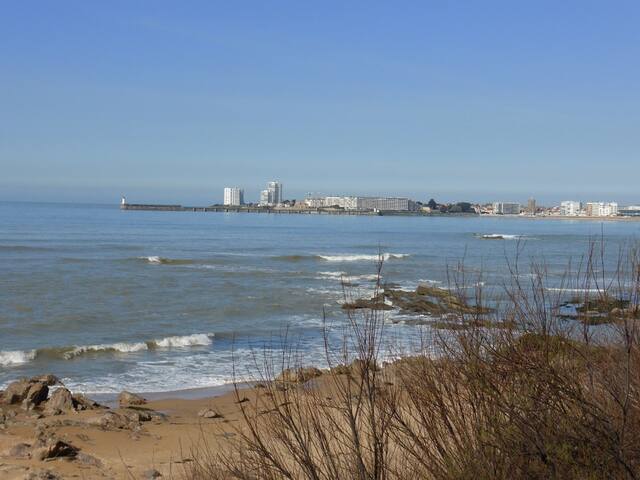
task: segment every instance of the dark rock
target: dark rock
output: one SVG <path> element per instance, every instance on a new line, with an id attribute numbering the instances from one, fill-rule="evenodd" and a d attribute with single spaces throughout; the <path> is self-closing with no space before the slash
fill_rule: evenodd
<path id="1" fill-rule="evenodd" d="M 127 391 L 123 391 L 119 394 L 118 398 L 119 406 L 124 407 L 131 405 L 143 405 L 147 403 L 147 400 L 140 396 Z"/>
<path id="2" fill-rule="evenodd" d="M 30 379 L 23 378 L 9 384 L 2 397 L 2 403 L 7 404 L 18 404 L 23 403 L 24 409 L 30 409 L 46 400 L 49 392 L 48 387 L 60 381 L 54 375 L 43 375 L 45 376 L 34 377 Z"/>
<path id="3" fill-rule="evenodd" d="M 46 404 L 45 410 L 45 414 L 56 415 L 67 412 L 74 411 L 74 405 L 72 393 L 67 389 L 63 387 L 53 392 Z"/>
<path id="4" fill-rule="evenodd" d="M 2 400 L 6 404 L 17 404 L 21 403 L 24 399 L 31 385 L 28 379 L 20 379 L 9 384 L 4 392 Z"/>
<path id="5" fill-rule="evenodd" d="M 23 400 L 23 406 L 26 410 L 30 410 L 34 406 L 38 406 L 43 402 L 47 400 L 49 389 L 46 383 L 38 381 L 34 383 L 30 383 L 30 385 Z"/>
<path id="6" fill-rule="evenodd" d="M 101 409 L 106 408 L 95 401 L 81 394 L 74 394 L 72 397 L 74 406 L 78 411 L 85 410 Z"/>
<path id="7" fill-rule="evenodd" d="M 54 458 L 74 458 L 79 453 L 79 449 L 61 440 L 54 440 L 44 447 L 34 449 L 32 455 L 34 459 L 43 460 Z"/>
<path id="8" fill-rule="evenodd" d="M 153 480 L 157 478 L 162 477 L 161 473 L 154 469 L 151 469 L 144 472 L 143 473 L 143 478 L 146 480 Z"/>
<path id="9" fill-rule="evenodd" d="M 342 309 L 349 310 L 365 309 L 380 310 L 392 310 L 394 307 L 386 303 L 385 303 L 383 295 L 369 299 L 357 299 L 353 301 L 342 304 Z"/>
<path id="10" fill-rule="evenodd" d="M 45 384 L 48 386 L 63 385 L 59 378 L 54 375 L 50 374 L 46 374 L 40 376 L 32 377 L 29 382 L 33 383 L 40 382 Z"/>

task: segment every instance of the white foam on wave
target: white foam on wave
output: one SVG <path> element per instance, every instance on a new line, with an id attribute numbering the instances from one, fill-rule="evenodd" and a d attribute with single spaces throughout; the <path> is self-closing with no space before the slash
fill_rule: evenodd
<path id="1" fill-rule="evenodd" d="M 152 341 L 153 345 L 162 348 L 182 347 L 211 345 L 214 334 L 210 333 L 197 333 L 199 334 L 194 334 L 182 336 L 172 336 Z"/>
<path id="2" fill-rule="evenodd" d="M 71 359 L 86 353 L 110 352 L 129 353 L 143 351 L 148 349 L 147 343 L 143 342 L 132 343 L 118 342 L 120 343 L 78 346 L 64 353 L 62 358 Z"/>
<path id="3" fill-rule="evenodd" d="M 409 256 L 409 254 L 384 253 L 379 255 L 363 254 L 349 254 L 327 255 L 318 255 L 319 258 L 330 262 L 344 262 L 367 261 L 377 261 L 381 259 L 385 261 L 392 259 L 397 259 L 404 258 Z"/>
<path id="4" fill-rule="evenodd" d="M 515 240 L 520 239 L 526 237 L 524 235 L 504 234 L 497 233 L 493 233 L 491 234 L 486 234 L 476 235 L 480 238 L 485 239 L 496 239 L 511 240 Z"/>
<path id="5" fill-rule="evenodd" d="M 158 264 L 163 263 L 164 259 L 162 257 L 158 256 L 149 256 L 147 257 L 143 257 L 141 258 L 146 258 L 146 260 L 150 263 Z"/>
<path id="6" fill-rule="evenodd" d="M 6 366 L 17 365 L 27 363 L 35 359 L 36 354 L 36 350 L 29 350 L 27 351 L 0 351 L 0 366 Z"/>
<path id="7" fill-rule="evenodd" d="M 328 271 L 326 272 L 318 272 L 319 277 L 317 279 L 329 279 L 348 282 L 365 281 L 375 281 L 379 278 L 377 274 L 350 275 L 345 272 L 334 272 Z"/>
<path id="8" fill-rule="evenodd" d="M 65 359 L 71 359 L 83 354 L 88 353 L 113 352 L 118 353 L 133 353 L 156 348 L 170 348 L 211 345 L 214 334 L 210 333 L 197 333 L 183 336 L 171 336 L 144 342 L 134 342 L 132 343 L 120 342 L 109 344 L 102 344 L 79 346 L 74 347 L 61 355 Z"/>
<path id="9" fill-rule="evenodd" d="M 599 294 L 603 293 L 603 289 L 593 288 L 576 288 L 554 287 L 546 287 L 545 290 L 554 292 L 575 293 Z"/>
<path id="10" fill-rule="evenodd" d="M 319 271 L 318 274 L 325 277 L 335 278 L 339 279 L 347 275 L 347 273 L 342 271 Z"/>

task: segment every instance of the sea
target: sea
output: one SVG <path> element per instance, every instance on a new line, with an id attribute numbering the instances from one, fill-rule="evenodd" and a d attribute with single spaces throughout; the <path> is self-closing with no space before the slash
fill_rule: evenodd
<path id="1" fill-rule="evenodd" d="M 534 262 L 549 271 L 549 288 L 560 287 L 568 264 L 576 266 L 592 242 L 607 239 L 602 269 L 610 276 L 621 249 L 637 241 L 640 234 L 640 222 L 606 222 L 487 217 L 346 216 L 181 212 L 121 211 L 117 205 L 97 205 L 0 202 L 0 388 L 18 377 L 52 372 L 74 391 L 109 394 L 125 389 L 141 392 L 166 392 L 227 384 L 256 369 L 265 351 L 276 352 L 285 343 L 294 345 L 305 363 L 323 365 L 327 327 L 347 322 L 342 305 L 346 296 L 370 296 L 375 286 L 377 262 L 383 258 L 382 279 L 398 288 L 413 289 L 424 283 L 448 289 L 463 271 L 465 285 L 481 284 L 495 291 L 503 288 L 517 259 L 523 272 Z M 430 324 L 392 310 L 385 313 L 385 330 L 400 339 L 422 339 Z"/>

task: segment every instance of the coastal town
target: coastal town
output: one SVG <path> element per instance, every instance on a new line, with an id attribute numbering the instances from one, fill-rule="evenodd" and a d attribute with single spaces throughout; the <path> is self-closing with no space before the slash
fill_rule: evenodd
<path id="1" fill-rule="evenodd" d="M 610 219 L 635 217 L 640 218 L 640 204 L 623 206 L 614 201 L 589 201 L 567 200 L 551 206 L 539 205 L 534 198 L 529 198 L 526 203 L 511 201 L 498 201 L 483 203 L 465 201 L 441 203 L 432 198 L 427 201 L 422 201 L 401 197 L 347 195 L 328 195 L 308 194 L 302 199 L 285 199 L 282 181 L 268 181 L 265 189 L 261 190 L 257 202 L 245 201 L 245 189 L 237 186 L 224 187 L 222 202 L 203 207 L 197 207 L 176 205 L 136 204 L 127 203 L 126 198 L 122 196 L 121 209 L 127 210 L 200 211 L 224 212 L 273 213 L 304 213 L 360 215 L 401 215 L 434 216 L 454 215 L 511 216 L 546 218 L 606 218 Z"/>

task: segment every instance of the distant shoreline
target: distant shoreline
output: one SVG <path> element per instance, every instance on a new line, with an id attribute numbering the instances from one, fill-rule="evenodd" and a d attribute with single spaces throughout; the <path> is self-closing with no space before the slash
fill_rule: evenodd
<path id="1" fill-rule="evenodd" d="M 206 207 L 197 207 L 177 205 L 142 204 L 121 204 L 120 209 L 124 211 L 154 211 L 222 213 L 254 213 L 288 215 L 330 215 L 363 216 L 401 216 L 451 218 L 467 217 L 472 218 L 503 218 L 535 220 L 593 221 L 599 222 L 624 221 L 640 221 L 640 216 L 600 216 L 596 217 L 580 216 L 538 215 L 486 215 L 471 213 L 435 213 L 416 211 L 369 211 L 347 210 L 336 210 L 317 208 L 302 209 L 249 206 L 228 206 L 214 205 Z"/>

